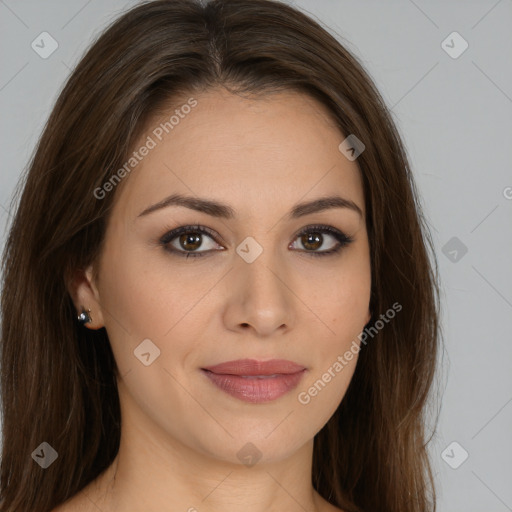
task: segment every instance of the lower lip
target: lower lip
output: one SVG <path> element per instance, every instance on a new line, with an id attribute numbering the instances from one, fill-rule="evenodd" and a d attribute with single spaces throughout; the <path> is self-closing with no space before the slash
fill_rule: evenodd
<path id="1" fill-rule="evenodd" d="M 254 403 L 263 403 L 275 400 L 297 387 L 306 370 L 304 370 L 291 374 L 279 374 L 274 376 L 262 377 L 244 377 L 236 375 L 224 374 L 216 374 L 207 370 L 202 370 L 214 385 L 230 395 L 247 402 Z"/>

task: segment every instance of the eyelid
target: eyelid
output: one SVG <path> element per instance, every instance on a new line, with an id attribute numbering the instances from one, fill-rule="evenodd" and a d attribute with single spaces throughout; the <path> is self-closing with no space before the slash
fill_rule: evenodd
<path id="1" fill-rule="evenodd" d="M 215 231 L 205 226 L 198 224 L 194 225 L 186 225 L 180 226 L 176 228 L 166 228 L 166 233 L 160 238 L 160 242 L 167 243 L 181 234 L 189 232 L 198 232 L 209 235 L 215 241 L 216 236 L 222 240 L 222 237 Z"/>

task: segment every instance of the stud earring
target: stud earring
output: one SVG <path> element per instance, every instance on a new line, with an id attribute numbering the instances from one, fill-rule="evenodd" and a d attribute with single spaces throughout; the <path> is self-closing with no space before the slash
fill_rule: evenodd
<path id="1" fill-rule="evenodd" d="M 78 316 L 77 318 L 80 324 L 81 323 L 83 325 L 87 323 L 92 322 L 92 319 L 89 313 L 92 311 L 89 309 L 86 311 L 84 307 L 82 307 L 82 311 L 81 312 Z"/>

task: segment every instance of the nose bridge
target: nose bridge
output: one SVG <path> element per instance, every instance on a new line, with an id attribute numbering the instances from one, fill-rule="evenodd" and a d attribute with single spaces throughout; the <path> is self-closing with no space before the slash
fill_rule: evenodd
<path id="1" fill-rule="evenodd" d="M 290 291 L 285 270 L 285 264 L 282 260 L 283 252 L 274 246 L 274 238 L 265 234 L 246 237 L 236 248 L 237 257 L 233 271 L 234 289 L 238 305 L 242 307 L 240 319 L 240 323 L 248 323 L 257 329 L 268 329 L 277 328 L 283 324 L 289 324 L 293 295 Z"/>
<path id="2" fill-rule="evenodd" d="M 236 252 L 238 256 L 238 260 L 235 265 L 235 270 L 249 287 L 257 291 L 263 291 L 267 290 L 273 293 L 279 293 L 280 288 L 285 284 L 278 277 L 280 273 L 283 274 L 284 265 L 280 260 L 282 254 L 279 248 L 273 246 L 274 242 L 272 236 L 264 235 L 247 236 L 236 248 Z"/>

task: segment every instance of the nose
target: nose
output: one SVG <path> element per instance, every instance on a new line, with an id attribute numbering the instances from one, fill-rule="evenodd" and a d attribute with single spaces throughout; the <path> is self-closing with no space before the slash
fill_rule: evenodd
<path id="1" fill-rule="evenodd" d="M 252 330 L 254 336 L 265 337 L 275 335 L 281 330 L 283 334 L 293 328 L 296 316 L 297 298 L 293 291 L 293 277 L 278 260 L 278 256 L 273 256 L 270 250 L 264 250 L 258 257 L 250 263 L 241 257 L 235 257 L 234 267 L 229 274 L 228 290 L 224 320 L 228 329 L 243 331 Z"/>

